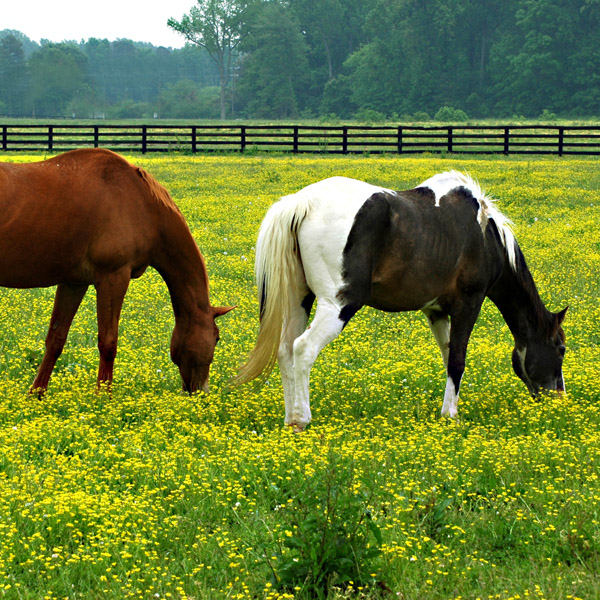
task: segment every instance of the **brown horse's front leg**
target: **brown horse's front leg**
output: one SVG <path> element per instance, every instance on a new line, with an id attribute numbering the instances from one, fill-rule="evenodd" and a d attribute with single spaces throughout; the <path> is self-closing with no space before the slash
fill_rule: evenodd
<path id="1" fill-rule="evenodd" d="M 97 294 L 98 347 L 100 355 L 100 360 L 98 374 L 98 387 L 105 383 L 109 388 L 112 381 L 114 360 L 117 352 L 118 332 L 119 319 L 123 301 L 129 285 L 131 271 L 127 268 L 111 273 L 97 275 L 95 283 Z"/>
<path id="2" fill-rule="evenodd" d="M 45 342 L 45 351 L 43 359 L 29 393 L 36 393 L 41 397 L 46 391 L 55 363 L 61 354 L 65 344 L 72 321 L 87 290 L 88 285 L 78 285 L 58 284 L 49 328 Z"/>

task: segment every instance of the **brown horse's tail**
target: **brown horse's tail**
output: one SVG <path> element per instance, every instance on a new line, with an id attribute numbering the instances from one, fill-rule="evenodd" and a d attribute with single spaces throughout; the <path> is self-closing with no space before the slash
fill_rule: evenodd
<path id="1" fill-rule="evenodd" d="M 298 250 L 297 233 L 300 225 L 308 213 L 310 202 L 310 198 L 298 194 L 285 197 L 271 207 L 261 225 L 256 246 L 255 273 L 259 297 L 260 313 L 260 328 L 255 346 L 234 381 L 239 384 L 250 381 L 262 375 L 263 381 L 275 366 L 283 325 L 288 315 L 289 308 L 294 298 L 298 280 L 303 278 L 303 269 Z"/>

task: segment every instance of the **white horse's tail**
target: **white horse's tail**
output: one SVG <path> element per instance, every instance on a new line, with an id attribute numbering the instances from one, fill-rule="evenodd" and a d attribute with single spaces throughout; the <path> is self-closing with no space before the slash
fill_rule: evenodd
<path id="1" fill-rule="evenodd" d="M 297 300 L 298 290 L 298 281 L 304 280 L 303 268 L 301 263 L 297 237 L 298 229 L 308 213 L 310 205 L 310 198 L 300 193 L 282 198 L 269 209 L 260 227 L 256 247 L 255 272 L 260 308 L 260 327 L 256 343 L 246 362 L 240 369 L 235 381 L 240 384 L 250 381 L 262 375 L 265 379 L 274 367 L 281 338 L 283 325 L 289 313 L 289 307 Z"/>

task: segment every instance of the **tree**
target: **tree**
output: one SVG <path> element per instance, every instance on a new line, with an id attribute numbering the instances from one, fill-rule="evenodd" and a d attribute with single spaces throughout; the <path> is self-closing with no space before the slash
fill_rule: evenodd
<path id="1" fill-rule="evenodd" d="M 579 114 L 596 114 L 600 89 L 600 79 L 598 75 L 600 63 L 597 47 L 597 35 L 600 22 L 600 2 L 596 0 L 517 0 L 514 14 L 515 26 L 510 37 L 505 40 L 496 58 L 499 90 L 498 106 L 504 108 L 504 112 L 517 112 L 530 116 L 537 116 L 545 109 L 562 113 L 578 109 Z"/>
<path id="2" fill-rule="evenodd" d="M 289 9 L 278 3 L 264 3 L 252 24 L 249 35 L 244 43 L 243 48 L 246 53 L 242 67 L 242 72 L 239 87 L 246 102 L 246 112 L 254 116 L 282 118 L 298 116 L 302 102 L 302 92 L 306 89 L 309 78 L 307 55 L 308 50 L 298 25 Z"/>
<path id="3" fill-rule="evenodd" d="M 76 47 L 70 44 L 59 44 L 47 43 L 38 51 L 31 55 L 29 63 L 31 74 L 31 98 L 32 108 L 34 116 L 54 116 L 64 114 L 68 104 L 79 90 L 84 86 L 87 63 L 87 57 Z"/>
<path id="4" fill-rule="evenodd" d="M 31 54 L 36 51 L 39 50 L 40 46 L 37 42 L 33 41 L 27 36 L 21 32 L 16 30 L 9 29 L 5 29 L 0 31 L 0 40 L 8 36 L 14 36 L 22 45 L 24 53 L 26 59 L 28 59 Z"/>
<path id="5" fill-rule="evenodd" d="M 216 63 L 219 74 L 220 98 L 220 111 L 222 120 L 226 119 L 227 105 L 226 91 L 230 80 L 232 63 L 234 52 L 243 39 L 245 16 L 251 4 L 251 0 L 197 0 L 197 4 L 191 7 L 189 14 L 185 14 L 180 21 L 170 18 L 167 25 L 184 36 L 187 41 L 205 49 Z"/>
<path id="6" fill-rule="evenodd" d="M 17 115 L 22 114 L 25 101 L 26 85 L 27 85 L 26 74 L 26 65 L 24 51 L 22 43 L 15 35 L 9 35 L 0 39 L 0 101 L 5 107 L 7 113 Z"/>

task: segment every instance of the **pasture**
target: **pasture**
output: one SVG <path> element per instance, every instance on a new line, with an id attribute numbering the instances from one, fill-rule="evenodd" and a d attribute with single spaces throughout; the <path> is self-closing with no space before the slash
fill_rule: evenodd
<path id="1" fill-rule="evenodd" d="M 211 394 L 184 395 L 168 347 L 174 320 L 166 285 L 152 269 L 130 285 L 123 309 L 112 396 L 95 390 L 97 359 L 94 290 L 83 300 L 43 401 L 26 394 L 42 355 L 54 290 L 0 290 L 0 597 L 19 599 L 132 598 L 349 598 L 452 599 L 594 598 L 599 596 L 600 546 L 600 282 L 600 173 L 595 159 L 418 157 L 154 156 L 126 156 L 164 184 L 184 214 L 207 262 L 212 305 L 239 305 L 220 320 L 221 337 L 211 372 Z M 277 369 L 262 388 L 227 384 L 252 347 L 258 327 L 253 271 L 255 235 L 266 210 L 277 198 L 330 175 L 345 175 L 400 190 L 412 187 L 437 172 L 453 168 L 471 173 L 498 202 L 498 208 L 513 220 L 515 232 L 545 304 L 553 311 L 570 306 L 564 326 L 568 341 L 564 369 L 567 397 L 533 401 L 510 367 L 513 340 L 497 309 L 487 300 L 470 339 L 457 423 L 439 417 L 446 379 L 439 351 L 421 313 L 393 315 L 364 308 L 320 355 L 311 373 L 312 426 L 299 436 L 283 428 L 283 393 Z M 2 155 L 2 161 L 38 161 L 41 156 Z"/>

